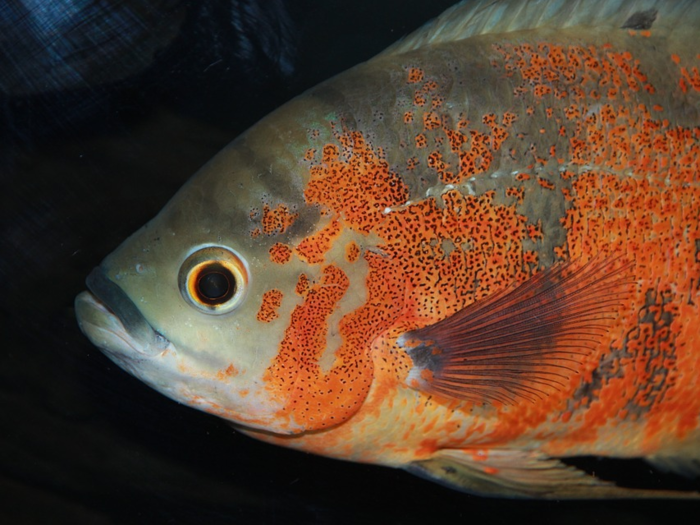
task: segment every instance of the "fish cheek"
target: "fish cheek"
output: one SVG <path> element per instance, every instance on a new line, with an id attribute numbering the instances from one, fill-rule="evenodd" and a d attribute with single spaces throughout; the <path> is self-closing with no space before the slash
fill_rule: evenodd
<path id="1" fill-rule="evenodd" d="M 348 290 L 350 279 L 339 266 L 331 264 L 324 267 L 320 281 L 309 285 L 304 292 L 303 301 L 292 309 L 277 355 L 262 377 L 272 398 L 284 404 L 283 414 L 307 430 L 317 430 L 336 425 L 344 421 L 358 410 L 367 393 L 371 382 L 372 368 L 364 344 L 349 339 L 347 329 L 341 322 L 340 331 L 344 341 L 336 352 L 333 366 L 325 372 L 320 363 L 326 349 L 330 326 L 329 321 L 337 306 Z"/>

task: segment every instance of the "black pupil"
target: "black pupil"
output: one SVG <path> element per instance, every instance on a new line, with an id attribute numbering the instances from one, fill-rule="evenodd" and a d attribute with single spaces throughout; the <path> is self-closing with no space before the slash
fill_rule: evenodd
<path id="1" fill-rule="evenodd" d="M 203 302 L 214 305 L 223 303 L 232 297 L 235 290 L 235 284 L 233 276 L 230 271 L 224 268 L 217 267 L 203 271 L 197 283 L 197 289 Z"/>

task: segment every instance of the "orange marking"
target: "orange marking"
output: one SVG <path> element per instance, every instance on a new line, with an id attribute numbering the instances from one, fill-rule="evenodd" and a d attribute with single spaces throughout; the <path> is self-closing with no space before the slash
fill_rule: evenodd
<path id="1" fill-rule="evenodd" d="M 262 303 L 258 312 L 257 317 L 258 321 L 265 322 L 271 322 L 280 316 L 277 311 L 281 305 L 283 294 L 280 290 L 273 289 L 263 293 Z"/>
<path id="2" fill-rule="evenodd" d="M 528 224 L 527 229 L 528 237 L 533 240 L 540 240 L 544 237 L 541 224 L 541 220 L 538 220 L 537 224 Z"/>
<path id="3" fill-rule="evenodd" d="M 304 296 L 306 295 L 310 288 L 311 284 L 307 276 L 302 273 L 299 277 L 297 283 L 295 287 L 295 292 L 297 295 Z"/>
<path id="4" fill-rule="evenodd" d="M 421 82 L 423 80 L 424 74 L 423 69 L 413 67 L 408 70 L 408 77 L 407 81 L 409 84 Z"/>
<path id="5" fill-rule="evenodd" d="M 267 235 L 271 235 L 285 232 L 293 223 L 298 216 L 296 213 L 291 213 L 286 205 L 280 204 L 274 208 L 270 208 L 266 203 L 263 208 L 262 221 L 262 232 Z"/>
<path id="6" fill-rule="evenodd" d="M 540 186 L 546 189 L 550 190 L 554 190 L 556 187 L 553 183 L 543 178 L 539 177 L 537 177 L 537 181 Z"/>
<path id="7" fill-rule="evenodd" d="M 295 251 L 300 258 L 310 264 L 317 264 L 323 262 L 326 254 L 331 248 L 335 240 L 339 235 L 341 231 L 340 223 L 336 220 L 334 220 L 321 230 L 305 238 L 296 246 Z"/>
<path id="8" fill-rule="evenodd" d="M 346 292 L 349 285 L 348 278 L 342 270 L 334 266 L 326 266 L 323 271 L 322 282 L 311 287 L 304 298 L 303 304 L 295 307 L 277 356 L 263 377 L 271 396 L 286 405 L 279 417 L 293 417 L 295 422 L 307 429 L 318 429 L 339 423 L 351 416 L 360 406 L 369 388 L 372 371 L 366 352 L 365 339 L 350 335 L 347 326 L 341 324 L 340 330 L 344 343 L 336 352 L 334 366 L 326 373 L 322 372 L 318 362 L 326 348 L 326 338 L 328 330 L 328 318 L 335 309 L 338 302 Z"/>
<path id="9" fill-rule="evenodd" d="M 423 117 L 424 129 L 428 130 L 437 128 L 441 125 L 440 119 L 437 113 L 433 111 L 425 113 Z"/>
<path id="10" fill-rule="evenodd" d="M 225 369 L 221 370 L 217 372 L 216 376 L 219 381 L 223 381 L 230 377 L 235 377 L 239 373 L 232 363 Z"/>
<path id="11" fill-rule="evenodd" d="M 386 161 L 377 157 L 360 132 L 344 133 L 337 137 L 346 144 L 348 154 L 346 158 L 339 158 L 322 166 L 314 172 L 304 192 L 307 203 L 312 204 L 318 203 L 334 210 L 343 210 L 339 214 L 348 225 L 368 233 L 374 224 L 380 220 L 386 208 L 404 203 L 408 197 L 408 190 L 398 175 L 390 170 Z M 334 231 L 339 230 L 339 226 L 329 225 L 331 229 L 331 237 L 335 237 Z"/>
<path id="12" fill-rule="evenodd" d="M 699 318 L 696 289 L 700 278 L 697 174 L 700 170 L 700 129 L 681 127 L 655 118 L 659 99 L 640 62 L 630 52 L 615 52 L 613 47 L 547 45 L 499 45 L 493 65 L 518 88 L 518 112 L 548 116 L 552 123 L 543 134 L 525 134 L 527 123 L 517 127 L 514 113 L 465 115 L 445 117 L 438 83 L 403 87 L 420 107 L 403 130 L 406 167 L 410 172 L 394 173 L 379 149 L 357 131 L 336 129 L 321 164 L 309 167 L 310 181 L 304 194 L 308 204 L 317 205 L 339 228 L 372 235 L 378 249 L 365 251 L 367 303 L 344 315 L 334 329 L 341 340 L 331 372 L 322 373 L 317 361 L 326 348 L 328 323 L 347 286 L 341 269 L 327 266 L 320 284 L 300 276 L 296 288 L 304 303 L 295 308 L 277 358 L 265 378 L 272 393 L 306 428 L 322 428 L 345 419 L 362 403 L 371 374 L 368 341 L 373 341 L 376 395 L 361 416 L 379 410 L 380 402 L 396 395 L 396 383 L 407 376 L 411 363 L 395 352 L 395 336 L 408 330 L 430 325 L 512 282 L 522 282 L 541 269 L 538 247 L 546 237 L 538 217 L 525 217 L 518 206 L 534 191 L 562 189 L 551 196 L 566 200 L 560 245 L 552 247 L 556 261 L 588 260 L 601 252 L 634 261 L 636 288 L 617 320 L 610 321 L 601 352 L 582 363 L 577 376 L 540 404 L 506 408 L 496 406 L 495 422 L 488 424 L 488 438 L 498 444 L 525 435 L 544 422 L 567 421 L 570 433 L 551 445 L 566 450 L 597 439 L 598 430 L 624 416 L 649 422 L 639 434 L 649 448 L 667 431 L 682 437 L 695 428 L 700 407 L 694 375 L 682 372 L 698 368 L 693 322 Z M 408 176 L 418 188 L 430 177 L 453 183 L 486 172 L 509 155 L 526 154 L 533 167 L 552 161 L 557 153 L 571 167 L 554 182 L 538 176 L 536 187 L 524 173 L 503 194 L 464 195 L 455 189 L 408 204 Z M 429 427 L 434 435 L 440 427 L 433 417 L 437 399 L 411 408 L 417 433 Z M 695 89 L 693 69 L 678 72 L 684 89 Z M 539 97 L 548 93 L 539 86 L 551 87 L 553 95 L 567 100 L 546 106 Z M 574 396 L 584 383 L 590 386 L 586 396 Z M 641 92 L 647 105 L 634 104 Z M 427 454 L 433 445 L 427 440 L 422 450 Z M 351 394 L 346 386 L 359 385 Z M 549 155 L 537 156 L 537 147 Z"/>
<path id="13" fill-rule="evenodd" d="M 280 243 L 276 243 L 269 249 L 270 257 L 271 261 L 280 264 L 284 264 L 290 261 L 292 253 L 292 249 L 288 246 L 284 244 Z"/>
<path id="14" fill-rule="evenodd" d="M 355 242 L 351 242 L 346 245 L 345 253 L 345 257 L 348 262 L 353 262 L 357 261 L 360 255 L 360 250 L 358 246 Z"/>
<path id="15" fill-rule="evenodd" d="M 426 102 L 426 96 L 421 92 L 416 92 L 414 95 L 414 105 L 420 107 L 425 106 Z"/>

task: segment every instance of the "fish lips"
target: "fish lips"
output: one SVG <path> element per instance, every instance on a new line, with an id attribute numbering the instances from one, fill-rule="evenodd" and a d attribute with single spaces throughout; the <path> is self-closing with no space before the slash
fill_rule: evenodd
<path id="1" fill-rule="evenodd" d="M 158 355 L 171 346 L 170 341 L 151 326 L 134 303 L 122 289 L 106 275 L 102 267 L 96 267 L 85 280 L 89 291 L 83 292 L 76 297 L 75 304 L 76 314 L 81 330 L 94 344 L 111 356 L 121 361 L 125 358 L 146 358 Z"/>

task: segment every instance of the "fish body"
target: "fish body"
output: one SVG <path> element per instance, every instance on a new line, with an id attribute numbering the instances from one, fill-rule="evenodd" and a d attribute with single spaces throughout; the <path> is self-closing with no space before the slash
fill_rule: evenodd
<path id="1" fill-rule="evenodd" d="M 157 216 L 108 257 L 88 278 L 88 289 L 75 301 L 79 322 L 90 339 L 124 369 L 175 400 L 230 420 L 239 430 L 262 440 L 331 457 L 403 468 L 458 489 L 484 495 L 565 498 L 653 496 L 693 497 L 697 494 L 620 488 L 566 465 L 558 459 L 577 456 L 642 457 L 663 468 L 696 476 L 700 459 L 700 343 L 696 336 L 700 322 L 700 75 L 700 55 L 688 45 L 700 24 L 700 8 L 691 2 L 607 1 L 580 3 L 513 1 L 460 3 L 425 28 L 372 59 L 312 89 L 263 119 L 203 167 Z"/>

